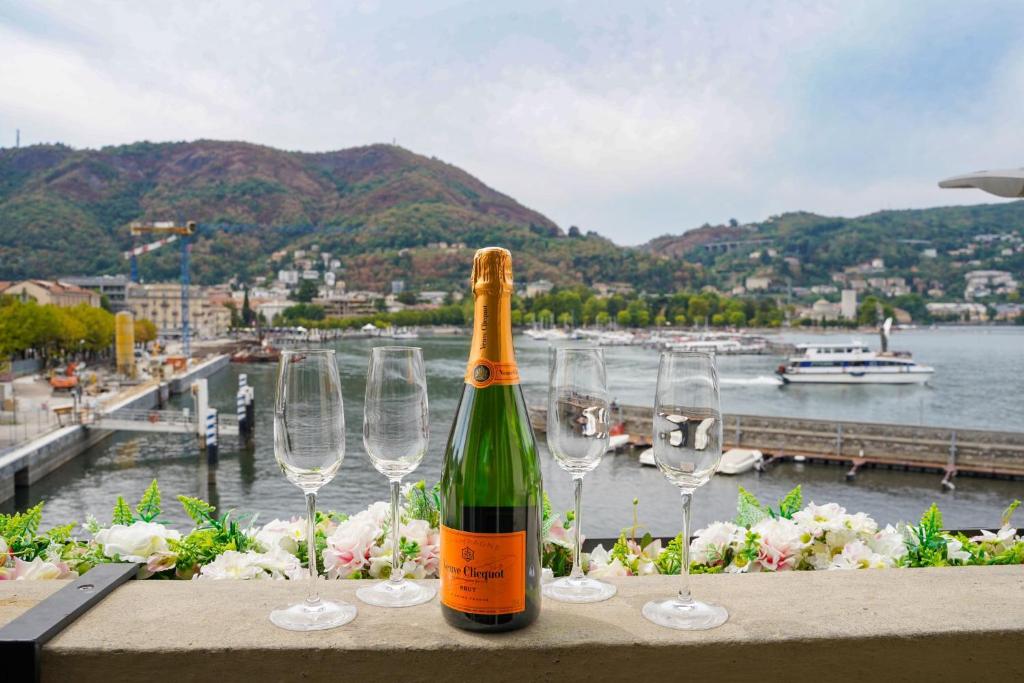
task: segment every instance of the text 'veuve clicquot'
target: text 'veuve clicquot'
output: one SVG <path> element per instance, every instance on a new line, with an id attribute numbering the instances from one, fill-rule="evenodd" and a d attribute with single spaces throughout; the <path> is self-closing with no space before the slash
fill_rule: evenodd
<path id="1" fill-rule="evenodd" d="M 487 248 L 476 252 L 473 267 L 473 288 L 475 299 L 474 329 L 463 392 L 447 444 L 442 481 L 440 595 L 445 619 L 454 626 L 475 631 L 502 631 L 524 627 L 534 621 L 540 612 L 542 483 L 535 441 L 519 381 L 511 335 L 511 255 L 505 248 Z"/>

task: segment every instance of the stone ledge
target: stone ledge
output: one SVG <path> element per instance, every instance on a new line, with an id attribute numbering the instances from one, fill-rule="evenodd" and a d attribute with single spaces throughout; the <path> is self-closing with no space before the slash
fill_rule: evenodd
<path id="1" fill-rule="evenodd" d="M 520 632 L 489 636 L 466 633 L 446 626 L 436 603 L 391 611 L 358 603 L 360 615 L 351 625 L 327 632 L 293 633 L 273 628 L 266 616 L 272 608 L 303 596 L 302 584 L 279 582 L 129 582 L 46 646 L 43 663 L 44 680 L 87 682 L 150 679 L 201 681 L 302 681 L 379 680 L 388 674 L 402 681 L 473 680 L 615 680 L 663 677 L 667 680 L 962 681 L 985 679 L 1024 680 L 1024 566 L 890 571 L 817 572 L 693 577 L 694 593 L 730 608 L 728 624 L 713 631 L 686 633 L 659 628 L 643 619 L 638 610 L 649 599 L 673 594 L 677 577 L 618 578 L 619 596 L 595 605 L 569 605 L 546 601 L 538 623 Z M 17 582 L 0 583 L 0 623 L 4 623 L 64 584 L 60 582 Z M 354 602 L 355 581 L 322 582 L 324 595 Z"/>

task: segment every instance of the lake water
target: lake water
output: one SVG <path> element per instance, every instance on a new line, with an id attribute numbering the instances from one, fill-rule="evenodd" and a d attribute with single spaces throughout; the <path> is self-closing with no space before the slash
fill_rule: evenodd
<path id="1" fill-rule="evenodd" d="M 934 379 L 926 386 L 769 386 L 762 382 L 783 359 L 776 356 L 720 357 L 724 411 L 732 412 L 1024 431 L 1024 328 L 945 328 L 895 333 L 892 348 L 912 350 L 917 360 L 936 367 Z M 223 439 L 220 463 L 212 479 L 192 437 L 120 433 L 77 458 L 74 462 L 0 506 L 4 512 L 46 500 L 46 525 L 71 520 L 84 521 L 88 513 L 106 521 L 119 493 L 134 504 L 150 480 L 158 477 L 167 502 L 180 493 L 210 498 L 222 511 L 258 512 L 262 521 L 299 514 L 304 510 L 301 491 L 286 482 L 273 460 L 271 407 L 275 366 L 232 366 L 210 380 L 212 405 L 232 412 L 238 372 L 246 372 L 257 396 L 257 445 L 251 452 L 238 451 L 235 438 Z M 851 511 L 867 511 L 882 523 L 916 519 L 932 501 L 940 503 L 947 527 L 997 527 L 1000 513 L 1013 498 L 1024 498 L 1024 482 L 970 478 L 958 478 L 956 492 L 941 492 L 938 475 L 863 469 L 854 482 L 846 482 L 844 466 L 781 464 L 764 473 L 751 472 L 737 477 L 717 476 L 694 496 L 695 529 L 713 520 L 732 519 L 738 485 L 771 502 L 799 483 L 807 500 L 839 502 Z M 657 536 L 678 533 L 678 494 L 656 469 L 640 467 L 634 454 L 607 456 L 598 469 L 587 476 L 584 486 L 584 534 L 608 538 L 632 523 L 632 498 L 640 498 L 639 522 Z M 321 491 L 321 507 L 353 512 L 387 496 L 386 480 L 371 467 L 361 444 L 362 399 L 368 350 L 376 340 L 351 340 L 336 344 L 344 387 L 348 433 L 346 458 L 338 477 Z M 432 428 L 429 453 L 412 480 L 438 481 L 447 434 L 462 387 L 468 338 L 420 338 L 427 362 Z M 606 349 L 611 389 L 621 404 L 651 405 L 658 360 L 656 351 L 630 347 Z M 531 405 L 543 401 L 547 368 L 547 345 L 518 336 L 516 342 L 524 389 Z M 571 481 L 542 448 L 544 485 L 559 511 L 571 507 Z M 177 503 L 169 502 L 165 518 L 182 526 L 187 522 Z M 818 340 L 826 337 L 793 333 L 782 337 L 791 342 Z M 829 335 L 835 341 L 850 339 L 848 335 Z"/>

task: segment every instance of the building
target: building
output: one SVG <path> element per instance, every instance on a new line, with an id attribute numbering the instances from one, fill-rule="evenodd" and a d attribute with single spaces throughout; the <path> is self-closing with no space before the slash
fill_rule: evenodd
<path id="1" fill-rule="evenodd" d="M 757 275 L 747 277 L 745 281 L 745 286 L 746 290 L 751 291 L 766 290 L 772 287 L 773 283 L 773 277 L 770 275 Z"/>
<path id="2" fill-rule="evenodd" d="M 823 299 L 818 299 L 811 307 L 803 309 L 799 312 L 800 316 L 820 322 L 837 320 L 840 316 L 840 304 L 833 303 Z"/>
<path id="3" fill-rule="evenodd" d="M 527 284 L 523 293 L 524 298 L 530 298 L 549 293 L 554 287 L 553 283 L 545 279 L 541 279 Z"/>
<path id="4" fill-rule="evenodd" d="M 949 320 L 975 322 L 982 322 L 987 321 L 988 317 L 986 307 L 978 303 L 964 303 L 952 302 L 950 303 L 927 303 L 926 307 L 930 315 L 941 320 Z"/>
<path id="5" fill-rule="evenodd" d="M 349 317 L 374 315 L 380 311 L 377 302 L 385 298 L 380 293 L 366 291 L 355 291 L 351 292 L 338 293 L 326 298 L 315 298 L 312 303 L 323 308 L 327 317 Z"/>
<path id="6" fill-rule="evenodd" d="M 127 276 L 120 275 L 116 276 L 109 275 L 101 276 L 74 276 L 63 278 L 59 282 L 73 285 L 96 292 L 102 297 L 106 297 L 113 311 L 126 310 L 126 291 L 131 282 Z"/>
<path id="7" fill-rule="evenodd" d="M 850 289 L 843 289 L 841 293 L 840 312 L 841 317 L 848 320 L 857 320 L 857 294 L 856 290 Z"/>
<path id="8" fill-rule="evenodd" d="M 442 291 L 423 291 L 418 293 L 417 298 L 418 302 L 434 307 L 442 306 L 449 293 Z"/>
<path id="9" fill-rule="evenodd" d="M 401 293 L 405 291 L 405 280 L 392 280 L 391 283 L 391 294 L 396 295 Z"/>
<path id="10" fill-rule="evenodd" d="M 1012 274 L 1006 271 L 990 270 L 976 270 L 965 273 L 966 286 L 965 287 L 964 298 L 969 301 L 973 299 L 995 295 L 1004 295 L 1018 291 L 1019 286 Z"/>
<path id="11" fill-rule="evenodd" d="M 277 300 L 270 300 L 261 302 L 256 305 L 255 309 L 258 315 L 262 315 L 268 323 L 272 323 L 275 317 L 283 313 L 284 310 L 295 304 L 295 302 L 281 299 Z"/>
<path id="12" fill-rule="evenodd" d="M 995 307 L 995 320 L 1000 321 L 1016 321 L 1024 317 L 1024 305 L 1017 303 L 1011 303 L 1009 304 L 997 304 Z"/>
<path id="13" fill-rule="evenodd" d="M 278 275 L 277 278 L 280 283 L 286 285 L 296 285 L 299 279 L 299 275 L 298 271 L 291 269 L 283 269 L 278 271 Z"/>
<path id="14" fill-rule="evenodd" d="M 177 337 L 181 335 L 181 285 L 177 283 L 135 284 L 128 287 L 126 297 L 127 309 L 138 319 L 149 319 L 155 324 L 161 337 Z M 216 338 L 226 334 L 230 325 L 230 312 L 228 308 L 211 300 L 207 291 L 198 286 L 190 286 L 189 291 L 189 322 L 191 333 L 196 338 Z"/>
<path id="15" fill-rule="evenodd" d="M 4 283 L 0 284 L 0 294 L 15 297 L 23 301 L 32 300 L 42 305 L 54 305 L 60 307 L 71 307 L 83 304 L 96 307 L 100 306 L 100 293 L 62 281 L 36 280 L 24 280 L 24 281 Z"/>

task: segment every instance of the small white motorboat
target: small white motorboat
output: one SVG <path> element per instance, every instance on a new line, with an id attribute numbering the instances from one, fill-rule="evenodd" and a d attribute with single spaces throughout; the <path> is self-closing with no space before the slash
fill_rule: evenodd
<path id="1" fill-rule="evenodd" d="M 740 448 L 734 448 L 726 451 L 722 456 L 717 470 L 718 474 L 734 475 L 743 473 L 748 471 L 760 464 L 763 460 L 763 455 L 760 450 Z"/>
<path id="2" fill-rule="evenodd" d="M 607 451 L 616 451 L 628 445 L 630 438 L 629 434 L 613 434 L 609 436 L 609 441 Z"/>
<path id="3" fill-rule="evenodd" d="M 639 461 L 640 465 L 645 466 L 656 466 L 653 449 L 652 447 L 646 449 L 640 453 L 639 457 Z"/>

